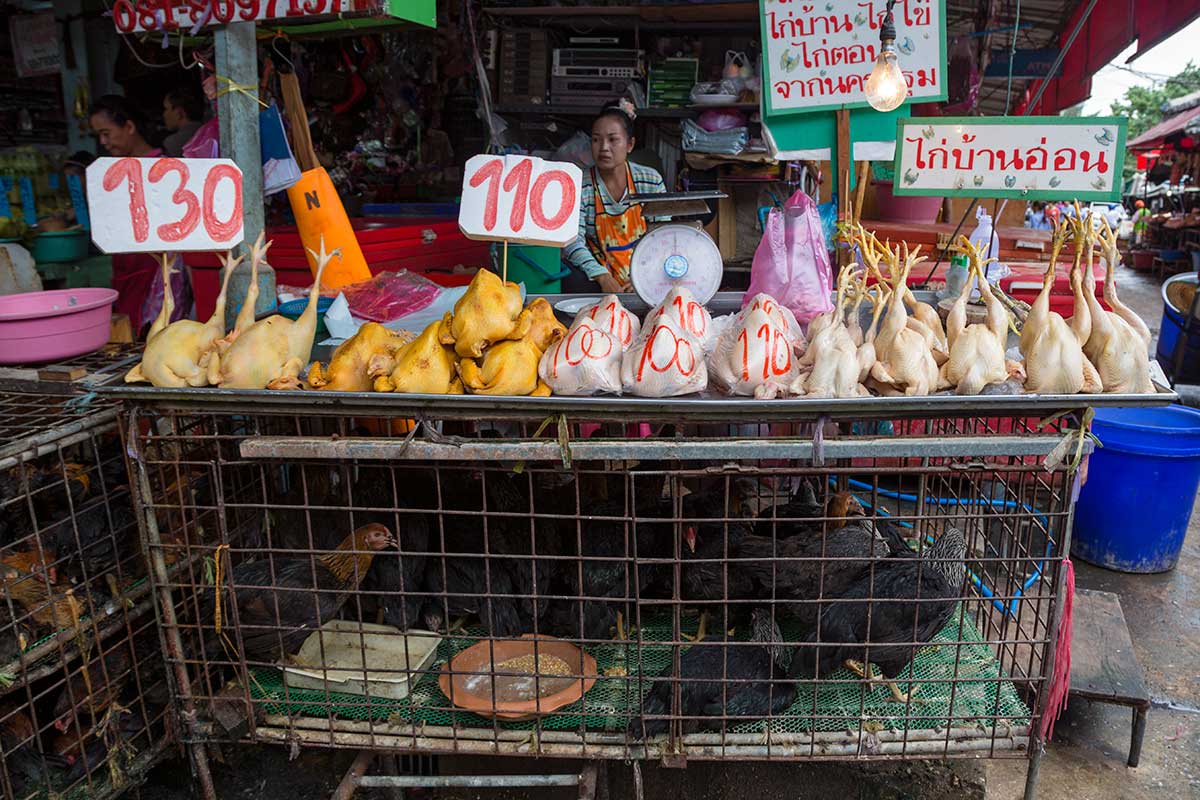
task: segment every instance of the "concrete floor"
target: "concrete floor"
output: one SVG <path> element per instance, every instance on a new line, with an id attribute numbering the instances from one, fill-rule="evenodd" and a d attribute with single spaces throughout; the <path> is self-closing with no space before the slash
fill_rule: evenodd
<path id="1" fill-rule="evenodd" d="M 1125 766 L 1132 717 L 1127 709 L 1078 701 L 1072 702 L 1056 727 L 1054 741 L 1043 760 L 1038 797 L 1047 800 L 1124 800 L 1152 797 L 1200 797 L 1200 519 L 1194 514 L 1177 569 L 1160 575 L 1132 575 L 1112 572 L 1075 561 L 1077 586 L 1119 593 L 1137 654 L 1145 672 L 1154 703 L 1148 719 L 1140 765 L 1135 770 Z M 1157 337 L 1162 309 L 1159 281 L 1125 269 L 1117 274 L 1121 299 L 1140 314 Z M 1024 764 L 992 762 L 987 765 L 987 799 L 1008 800 L 1021 797 L 1024 780 Z"/>
<path id="2" fill-rule="evenodd" d="M 1152 576 L 1119 574 L 1076 562 L 1077 586 L 1118 592 L 1153 698 L 1139 768 L 1126 768 L 1131 718 L 1129 710 L 1074 701 L 1057 724 L 1054 741 L 1043 759 L 1038 797 L 1047 800 L 1132 800 L 1151 797 L 1200 798 L 1200 533 L 1200 522 L 1194 516 L 1178 567 L 1172 572 Z M 664 770 L 650 764 L 643 768 L 645 797 L 736 798 L 752 793 L 755 798 L 843 797 L 870 800 L 917 798 L 924 800 L 1011 800 L 1022 797 L 1027 761 L 920 762 L 883 765 L 692 764 L 685 770 Z M 289 764 L 284 748 L 240 747 L 231 752 L 231 763 L 214 767 L 221 799 L 275 800 L 327 797 L 353 754 L 306 751 Z M 1158 281 L 1125 270 L 1119 276 L 1122 300 L 1140 313 L 1156 334 L 1162 312 Z M 567 771 L 578 767 L 570 762 L 515 764 L 509 759 L 442 759 L 438 769 L 446 775 L 456 772 Z M 144 800 L 176 800 L 187 796 L 186 768 L 178 761 L 157 771 L 141 793 Z M 454 797 L 573 799 L 574 791 L 531 790 L 507 792 L 467 792 Z M 614 763 L 608 773 L 609 798 L 634 797 L 630 765 Z M 375 793 L 359 792 L 361 800 L 373 800 Z M 422 796 L 450 797 L 442 792 Z"/>

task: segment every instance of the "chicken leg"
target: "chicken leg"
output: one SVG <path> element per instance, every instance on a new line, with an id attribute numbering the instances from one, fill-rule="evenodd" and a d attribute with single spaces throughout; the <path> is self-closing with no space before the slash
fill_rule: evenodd
<path id="1" fill-rule="evenodd" d="M 1106 280 L 1102 296 L 1114 313 L 1127 322 L 1149 347 L 1152 339 L 1152 334 L 1143 319 L 1122 303 L 1118 297 L 1115 276 L 1115 267 L 1120 259 L 1120 255 L 1117 236 L 1105 219 L 1101 231 L 1106 268 Z"/>
<path id="2" fill-rule="evenodd" d="M 912 685 L 907 693 L 902 692 L 896 682 L 883 676 L 876 676 L 870 663 L 864 664 L 854 660 L 848 660 L 844 662 L 844 666 L 860 678 L 864 679 L 870 684 L 882 683 L 888 687 L 892 698 L 897 702 L 906 704 L 911 703 L 919 704 L 929 702 L 927 699 L 915 697 L 920 685 Z"/>

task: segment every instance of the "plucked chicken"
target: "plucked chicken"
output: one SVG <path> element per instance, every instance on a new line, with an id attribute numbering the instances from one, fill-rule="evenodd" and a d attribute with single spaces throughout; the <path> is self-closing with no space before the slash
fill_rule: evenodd
<path id="1" fill-rule="evenodd" d="M 600 327 L 588 317 L 582 317 L 575 322 L 565 337 L 544 352 L 538 366 L 539 377 L 555 395 L 584 396 L 605 393 L 619 394 L 622 389 L 620 373 L 622 350 L 619 340 Z"/>
<path id="2" fill-rule="evenodd" d="M 647 322 L 635 344 L 623 355 L 621 369 L 622 386 L 625 392 L 646 397 L 668 397 L 694 393 L 704 390 L 708 384 L 708 372 L 705 364 L 703 346 L 677 320 L 673 314 L 661 314 L 655 319 L 647 318 Z"/>
<path id="3" fill-rule="evenodd" d="M 765 398 L 772 397 L 795 381 L 800 372 L 799 359 L 793 355 L 794 341 L 787 328 L 782 326 L 766 311 L 761 308 L 740 314 L 732 326 L 722 332 L 714 349 L 708 358 L 708 369 L 713 384 L 728 394 Z"/>
<path id="4" fill-rule="evenodd" d="M 714 325 L 710 312 L 696 300 L 691 291 L 685 287 L 677 286 L 669 291 L 661 303 L 649 312 L 644 323 L 647 327 L 666 317 L 673 319 L 678 327 L 702 346 L 704 353 L 708 353 L 715 347 L 719 331 Z"/>
<path id="5" fill-rule="evenodd" d="M 1030 308 L 1022 327 L 1019 347 L 1024 358 L 1025 390 L 1032 393 L 1058 394 L 1095 393 L 1103 390 L 1099 375 L 1082 350 L 1090 333 L 1090 313 L 1084 296 L 1077 255 L 1076 264 L 1070 271 L 1070 282 L 1075 298 L 1075 313 L 1069 325 L 1058 313 L 1050 310 L 1050 297 L 1055 278 L 1058 257 L 1070 233 L 1069 224 L 1064 222 L 1055 226 L 1052 236 L 1050 261 L 1044 276 L 1042 289 Z"/>
<path id="6" fill-rule="evenodd" d="M 327 366 L 322 366 L 321 362 L 313 362 L 308 371 L 308 383 L 315 388 L 327 391 L 366 392 L 372 390 L 373 380 L 367 369 L 377 355 L 393 357 L 398 349 L 412 341 L 411 333 L 393 331 L 376 322 L 365 322 L 354 335 L 340 344 L 335 350 Z"/>
<path id="7" fill-rule="evenodd" d="M 641 329 L 641 323 L 636 316 L 626 309 L 614 293 L 603 297 L 596 303 L 580 310 L 572 324 L 572 329 L 587 320 L 596 328 L 602 330 L 619 342 L 621 352 L 627 350 L 637 338 Z"/>
<path id="8" fill-rule="evenodd" d="M 739 315 L 738 322 L 746 315 L 755 311 L 763 311 L 774 320 L 776 324 L 784 329 L 792 340 L 799 345 L 798 350 L 802 352 L 806 339 L 802 328 L 791 310 L 766 293 L 759 293 L 751 298 L 749 302 L 744 304 L 743 308 Z"/>
<path id="9" fill-rule="evenodd" d="M 687 649 L 680 657 L 678 674 L 672 674 L 652 680 L 653 686 L 642 702 L 641 719 L 632 719 L 627 731 L 632 738 L 652 737 L 666 733 L 672 717 L 682 717 L 682 732 L 686 734 L 702 729 L 717 729 L 783 713 L 796 699 L 796 683 L 786 679 L 786 649 L 778 626 L 769 610 L 757 607 L 751 614 L 751 639 L 757 646 L 726 644 L 721 637 L 709 637 Z M 677 688 L 679 693 L 678 709 L 673 703 Z"/>
<path id="10" fill-rule="evenodd" d="M 793 394 L 817 398 L 852 397 L 868 394 L 859 379 L 858 348 L 854 343 L 844 321 L 845 308 L 852 286 L 854 265 L 846 265 L 839 274 L 834 308 L 822 321 L 817 332 L 810 338 L 807 349 L 800 360 L 800 368 L 809 367 L 810 371 L 794 381 L 789 391 Z"/>
<path id="11" fill-rule="evenodd" d="M 163 274 L 164 296 L 162 313 L 152 326 L 141 361 L 125 375 L 126 383 L 147 381 L 159 387 L 207 386 L 207 364 L 216 343 L 225 333 L 225 309 L 227 289 L 231 275 L 242 259 L 234 259 L 231 252 L 222 258 L 224 269 L 221 288 L 213 314 L 207 323 L 183 319 L 155 330 L 161 320 L 169 320 L 174 305 L 170 285 L 170 271 L 168 259 L 163 258 Z"/>
<path id="12" fill-rule="evenodd" d="M 525 337 L 532 321 L 529 314 L 523 312 L 520 290 L 517 284 L 510 282 L 504 283 L 498 275 L 482 268 L 476 274 L 466 292 L 455 305 L 453 312 L 446 315 L 446 325 L 442 332 L 441 343 L 453 345 L 459 357 L 479 358 L 491 344 L 505 340 L 518 340 Z"/>
<path id="13" fill-rule="evenodd" d="M 327 254 L 322 236 L 319 253 L 309 250 L 316 259 L 317 271 L 305 310 L 295 322 L 281 315 L 273 315 L 250 325 L 247 329 L 238 332 L 226 351 L 212 353 L 208 367 L 208 381 L 223 388 L 254 389 L 284 389 L 301 387 L 299 376 L 310 355 L 317 324 L 317 307 L 323 270 L 334 257 L 341 257 L 340 248 Z M 257 287 L 257 261 L 252 261 L 251 287 Z M 252 308 L 252 298 L 248 293 L 243 309 Z"/>
<path id="14" fill-rule="evenodd" d="M 904 301 L 907 280 L 913 266 L 925 259 L 918 256 L 919 247 L 911 253 L 905 243 L 893 250 L 884 250 L 888 253 L 884 257 L 891 267 L 891 298 L 875 339 L 877 361 L 871 369 L 871 379 L 883 395 L 926 396 L 937 387 L 939 371 L 928 338 L 907 325 L 908 317 Z"/>
<path id="15" fill-rule="evenodd" d="M 551 392 L 547 385 L 538 381 L 539 363 L 542 357 L 542 351 L 533 337 L 533 331 L 527 328 L 527 333 L 523 338 L 498 342 L 487 349 L 481 359 L 463 357 L 458 363 L 457 368 L 464 387 L 468 393 L 475 394 L 516 396 L 548 396 Z"/>
<path id="16" fill-rule="evenodd" d="M 887 302 L 890 295 L 885 286 L 879 284 L 874 287 L 862 288 L 861 292 L 864 297 L 870 298 L 872 309 L 872 317 L 867 329 L 863 334 L 861 343 L 857 349 L 857 361 L 859 368 L 858 381 L 864 385 L 877 359 L 875 341 L 881 316 L 887 306 Z"/>
<path id="17" fill-rule="evenodd" d="M 1093 226 L 1091 213 L 1081 220 L 1077 209 L 1077 214 L 1072 223 L 1075 233 L 1076 249 L 1086 248 L 1086 269 L 1083 275 L 1083 288 L 1091 320 L 1090 334 L 1083 346 L 1084 353 L 1095 368 L 1106 393 L 1154 393 L 1154 388 L 1149 375 L 1149 331 L 1133 312 L 1118 301 L 1112 312 L 1104 310 L 1096 296 L 1093 265 L 1096 230 Z M 1117 255 L 1115 236 L 1108 230 L 1112 241 L 1108 249 L 1109 257 L 1105 290 L 1106 299 L 1116 298 L 1114 268 Z M 1139 322 L 1136 326 L 1130 322 L 1131 318 Z"/>
<path id="18" fill-rule="evenodd" d="M 445 335 L 445 320 L 435 320 L 414 340 L 402 346 L 392 353 L 375 353 L 368 362 L 367 373 L 374 379 L 373 389 L 377 392 L 420 393 L 435 394 L 463 394 L 463 386 L 457 372 L 458 359 L 453 346 L 443 344 Z"/>
<path id="19" fill-rule="evenodd" d="M 961 235 L 956 250 L 967 255 L 969 262 L 969 275 L 958 297 L 952 305 L 947 321 L 947 329 L 950 352 L 948 360 L 942 365 L 939 376 L 939 389 L 955 387 L 958 395 L 979 395 L 988 384 L 1004 382 L 1008 376 L 1005 359 L 1009 317 L 1007 311 L 993 292 L 984 272 L 984 265 L 993 259 L 982 260 L 986 249 L 973 245 L 967 237 Z M 986 309 L 986 324 L 966 325 L 966 306 L 973 287 L 971 277 L 976 278 Z"/>

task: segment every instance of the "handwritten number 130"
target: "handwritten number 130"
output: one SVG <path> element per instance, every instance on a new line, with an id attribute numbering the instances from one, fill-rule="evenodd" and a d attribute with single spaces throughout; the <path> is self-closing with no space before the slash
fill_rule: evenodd
<path id="1" fill-rule="evenodd" d="M 500 190 L 514 193 L 509 218 L 509 228 L 516 234 L 524 227 L 527 212 L 537 227 L 546 231 L 555 231 L 566 222 L 575 206 L 576 188 L 569 175 L 561 170 L 549 170 L 541 174 L 530 186 L 533 164 L 531 160 L 522 160 L 501 180 L 505 162 L 499 158 L 489 161 L 471 176 L 469 184 L 473 189 L 488 183 L 484 209 L 484 228 L 489 231 L 494 229 L 497 223 Z M 561 205 L 553 216 L 547 216 L 544 206 L 545 190 L 554 182 L 560 183 L 561 191 Z"/>
<path id="2" fill-rule="evenodd" d="M 241 175 L 229 164 L 216 164 L 206 175 L 202 191 L 202 199 L 187 187 L 190 171 L 185 162 L 172 158 L 156 160 L 150 168 L 148 178 L 150 183 L 159 183 L 171 172 L 178 173 L 179 182 L 171 197 L 173 204 L 184 207 L 184 212 L 178 220 L 157 225 L 156 236 L 164 242 L 178 242 L 189 236 L 202 222 L 208 234 L 214 241 L 223 242 L 232 238 L 241 226 L 242 206 Z M 141 162 L 134 158 L 122 158 L 112 165 L 103 175 L 103 190 L 112 192 L 124 182 L 128 183 L 130 217 L 135 242 L 142 243 L 149 238 L 150 227 Z M 226 178 L 233 182 L 234 206 L 228 220 L 217 219 L 215 207 L 216 190 L 221 181 Z"/>

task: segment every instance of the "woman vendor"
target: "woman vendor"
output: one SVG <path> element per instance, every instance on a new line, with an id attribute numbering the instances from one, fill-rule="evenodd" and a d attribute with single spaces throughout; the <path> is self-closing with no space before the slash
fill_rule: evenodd
<path id="1" fill-rule="evenodd" d="M 634 247 L 647 231 L 647 220 L 641 204 L 629 202 L 629 197 L 633 195 L 665 192 L 663 177 L 653 169 L 629 162 L 628 158 L 635 146 L 633 131 L 634 108 L 627 100 L 605 106 L 592 123 L 591 146 L 595 166 L 584 173 L 581 194 L 579 233 L 576 241 L 565 248 L 564 257 L 573 269 L 563 283 L 563 292 L 597 292 L 614 293 L 630 290 L 630 265 Z"/>
<path id="2" fill-rule="evenodd" d="M 129 316 L 133 330 L 139 334 L 157 315 L 161 308 L 163 295 L 160 263 L 153 255 L 142 253 L 119 253 L 112 256 L 112 288 L 118 292 L 115 311 Z M 102 148 L 112 157 L 153 158 L 163 156 L 161 149 L 153 147 L 146 139 L 147 127 L 141 114 L 121 96 L 105 95 L 89 108 L 90 125 Z M 189 317 L 192 304 L 192 292 L 185 268 L 176 255 L 171 280 L 171 286 L 175 304 L 172 321 Z"/>

